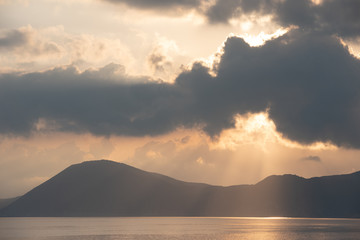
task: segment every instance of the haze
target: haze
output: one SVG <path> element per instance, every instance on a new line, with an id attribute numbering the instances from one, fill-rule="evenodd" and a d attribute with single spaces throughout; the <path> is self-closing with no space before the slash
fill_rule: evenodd
<path id="1" fill-rule="evenodd" d="M 181 180 L 222 185 L 255 183 L 269 175 L 288 173 L 308 177 L 348 173 L 360 170 L 360 36 L 360 2 L 356 0 L 325 0 L 321 1 L 299 0 L 241 0 L 237 1 L 183 0 L 62 0 L 0 0 L 0 198 L 15 197 L 23 194 L 72 164 L 94 159 L 108 159 L 129 164 L 144 170 L 161 173 Z"/>

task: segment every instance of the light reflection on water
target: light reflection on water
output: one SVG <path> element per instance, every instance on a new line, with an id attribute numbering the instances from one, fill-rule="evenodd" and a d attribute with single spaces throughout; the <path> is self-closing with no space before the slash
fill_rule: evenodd
<path id="1" fill-rule="evenodd" d="M 43 240 L 47 239 L 54 240 L 116 240 L 120 239 L 129 240 L 168 240 L 172 239 L 177 240 L 213 240 L 218 239 L 225 240 L 248 240 L 252 239 L 271 240 L 300 240 L 304 239 L 331 240 L 339 240 L 344 239 L 351 240 L 360 239 L 360 219 L 306 219 L 284 218 L 188 218 L 162 217 L 156 218 L 0 218 L 0 240 Z"/>

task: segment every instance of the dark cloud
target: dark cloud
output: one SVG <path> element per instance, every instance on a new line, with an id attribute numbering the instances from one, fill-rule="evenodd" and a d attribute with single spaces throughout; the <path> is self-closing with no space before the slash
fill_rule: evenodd
<path id="1" fill-rule="evenodd" d="M 18 29 L 4 30 L 0 31 L 0 51 L 5 52 L 11 52 L 12 54 L 16 54 L 20 55 L 24 59 L 29 56 L 35 58 L 42 55 L 53 55 L 51 54 L 57 55 L 61 53 L 59 46 L 55 43 L 51 41 L 46 41 L 42 40 L 37 31 L 36 31 L 30 26 L 26 26 L 28 27 L 23 27 Z M 26 64 L 25 62 L 20 64 Z"/>
<path id="2" fill-rule="evenodd" d="M 133 7 L 141 9 L 162 10 L 169 10 L 173 11 L 175 9 L 173 8 L 190 9 L 199 7 L 202 3 L 202 2 L 206 2 L 208 0 L 106 0 L 106 1 L 119 4 L 125 4 L 131 7 Z"/>
<path id="3" fill-rule="evenodd" d="M 111 64 L 98 71 L 87 71 L 79 74 L 74 68 L 56 69 L 47 72 L 22 75 L 6 74 L 0 76 L 0 109 L 2 116 L 0 123 L 0 133 L 26 135 L 39 128 L 39 120 L 45 119 L 51 128 L 60 131 L 89 132 L 96 135 L 126 135 L 139 136 L 163 134 L 181 127 L 200 127 L 211 136 L 216 136 L 224 129 L 234 127 L 234 115 L 268 110 L 270 118 L 275 122 L 278 130 L 290 139 L 307 144 L 319 141 L 329 141 L 337 145 L 360 148 L 360 81 L 360 63 L 337 38 L 312 32 L 294 30 L 279 38 L 269 41 L 261 47 L 251 47 L 240 38 L 232 37 L 226 41 L 223 54 L 217 66 L 217 76 L 212 76 L 209 69 L 200 63 L 194 64 L 191 70 L 185 71 L 178 76 L 174 84 L 149 82 L 147 78 L 136 78 L 127 76 L 119 65 Z M 120 76 L 114 73 L 123 72 Z"/>
<path id="4" fill-rule="evenodd" d="M 148 57 L 148 63 L 151 68 L 156 72 L 164 72 L 166 67 L 171 67 L 172 64 L 165 55 L 160 52 L 159 50 L 155 49 Z"/>
<path id="5" fill-rule="evenodd" d="M 79 74 L 74 68 L 56 69 L 42 73 L 35 73 L 18 76 L 9 74 L 0 76 L 0 109 L 4 114 L 0 121 L 0 132 L 10 134 L 28 134 L 35 129 L 39 119 L 47 119 L 51 127 L 61 131 L 88 132 L 98 135 L 108 135 L 112 134 L 127 135 L 133 135 L 160 134 L 171 130 L 177 125 L 168 117 L 172 115 L 170 103 L 172 98 L 176 98 L 176 93 L 172 87 L 166 84 L 148 83 L 146 78 L 133 78 L 122 75 L 119 80 L 115 81 L 115 73 L 121 67 L 111 64 L 98 71 L 89 71 Z M 132 85 L 127 82 L 138 82 Z"/>
<path id="6" fill-rule="evenodd" d="M 322 4 L 316 7 L 316 13 L 315 17 L 319 18 L 318 25 L 331 33 L 336 33 L 341 36 L 348 37 L 356 37 L 360 35 L 360 1 L 356 0 L 324 0 Z"/>
<path id="7" fill-rule="evenodd" d="M 17 47 L 24 45 L 29 41 L 29 35 L 26 31 L 16 30 L 12 30 L 10 31 L 5 32 L 1 35 L 0 36 L 0 51 L 3 50 L 10 50 Z"/>
<path id="8" fill-rule="evenodd" d="M 263 47 L 251 48 L 241 38 L 231 38 L 226 42 L 223 55 L 220 62 L 215 83 L 216 94 L 212 94 L 212 100 L 217 105 L 224 106 L 216 117 L 222 124 L 215 124 L 216 127 L 230 125 L 231 116 L 235 113 L 254 112 L 269 109 L 269 115 L 274 121 L 279 131 L 289 138 L 304 143 L 310 143 L 318 141 L 330 141 L 338 145 L 360 147 L 360 128 L 358 123 L 360 119 L 360 61 L 350 54 L 347 48 L 342 45 L 337 38 L 311 32 L 293 31 L 284 36 L 268 42 Z"/>
<path id="9" fill-rule="evenodd" d="M 309 0 L 287 0 L 277 4 L 275 10 L 275 19 L 281 24 L 285 26 L 292 25 L 298 26 L 305 29 L 311 29 L 331 34 L 335 34 L 347 38 L 356 37 L 360 35 L 360 2 L 356 0 L 325 0 L 320 4 L 316 5 Z"/>
<path id="10" fill-rule="evenodd" d="M 281 24 L 286 26 L 293 25 L 299 26 L 305 28 L 313 28 L 315 24 L 316 18 L 315 5 L 309 0 L 287 0 L 283 1 L 274 1 L 272 7 L 274 8 L 269 10 L 275 15 L 274 18 Z"/>
<path id="11" fill-rule="evenodd" d="M 278 23 L 283 27 L 294 26 L 309 30 L 315 30 L 332 34 L 336 34 L 343 37 L 352 38 L 360 35 L 360 1 L 356 0 L 324 0 L 317 4 L 310 0 L 218 0 L 214 1 L 206 0 L 103 0 L 114 3 L 121 4 L 140 9 L 145 9 L 172 12 L 178 12 L 179 9 L 188 10 L 195 10 L 206 17 L 210 23 L 227 23 L 230 19 L 239 17 L 243 15 L 256 14 L 260 16 L 267 15 L 272 16 L 273 20 Z"/>
<path id="12" fill-rule="evenodd" d="M 321 162 L 321 158 L 318 156 L 313 156 L 309 155 L 311 156 L 304 157 L 299 160 L 304 161 L 310 161 L 317 162 Z"/>
<path id="13" fill-rule="evenodd" d="M 208 18 L 211 23 L 227 23 L 229 19 L 237 16 L 241 14 L 241 10 L 243 10 L 238 7 L 242 4 L 240 0 L 230 1 L 232 0 L 228 1 L 217 1 L 215 5 L 211 6 L 206 13 Z"/>
<path id="14" fill-rule="evenodd" d="M 310 0 L 253 0 L 238 0 L 234 1 L 230 0 L 217 0 L 215 4 L 209 8 L 206 14 L 211 23 L 226 23 L 232 18 L 251 13 L 255 13 L 259 15 L 272 15 L 274 20 L 283 26 L 297 26 L 304 29 L 310 29 L 325 32 L 332 34 L 337 34 L 343 37 L 357 37 L 360 33 L 360 2 L 357 0 L 324 0 L 319 4 L 315 4 Z"/>

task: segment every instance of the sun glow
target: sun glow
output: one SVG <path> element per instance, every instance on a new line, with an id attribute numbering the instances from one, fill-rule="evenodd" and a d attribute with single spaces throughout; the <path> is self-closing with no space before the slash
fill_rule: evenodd
<path id="1" fill-rule="evenodd" d="M 336 146 L 330 143 L 318 142 L 306 145 L 288 139 L 276 130 L 276 124 L 270 119 L 267 110 L 266 112 L 254 113 L 250 113 L 243 115 L 239 114 L 235 116 L 235 128 L 226 130 L 223 131 L 219 139 L 213 146 L 215 148 L 236 150 L 235 149 L 240 145 L 250 144 L 260 146 L 263 151 L 267 152 L 271 150 L 271 146 L 276 143 L 286 147 L 291 148 L 314 150 L 337 150 Z"/>
<path id="2" fill-rule="evenodd" d="M 263 45 L 267 41 L 277 38 L 283 35 L 289 31 L 291 29 L 289 28 L 281 28 L 272 33 L 273 34 L 268 34 L 264 32 L 261 32 L 257 35 L 251 35 L 247 33 L 239 35 L 237 36 L 243 38 L 250 46 L 255 47 Z"/>
<path id="3" fill-rule="evenodd" d="M 323 0 L 311 0 L 312 3 L 316 5 L 319 5 L 323 3 Z"/>

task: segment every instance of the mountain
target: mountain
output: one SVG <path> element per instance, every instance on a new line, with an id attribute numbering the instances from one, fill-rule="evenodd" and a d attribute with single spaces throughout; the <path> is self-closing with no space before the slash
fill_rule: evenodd
<path id="1" fill-rule="evenodd" d="M 19 198 L 20 197 L 16 197 L 14 198 L 0 199 L 0 209 L 4 208 L 6 207 Z"/>
<path id="2" fill-rule="evenodd" d="M 322 177 L 306 179 L 293 175 L 271 176 L 254 185 L 242 185 L 225 187 L 179 181 L 159 174 L 143 171 L 124 164 L 105 160 L 99 160 L 72 165 L 49 180 L 35 188 L 0 211 L 0 216 L 160 216 L 277 216 L 300 217 L 360 217 L 360 172 L 344 175 Z"/>
<path id="3" fill-rule="evenodd" d="M 188 215 L 197 214 L 196 209 L 201 207 L 203 196 L 214 187 L 208 185 L 182 182 L 159 174 L 146 172 L 121 163 L 103 160 L 98 161 L 93 161 L 72 165 L 49 180 L 35 188 L 10 205 L 1 212 L 2 215 L 13 216 L 133 216 L 142 215 L 146 216 L 161 215 Z"/>

